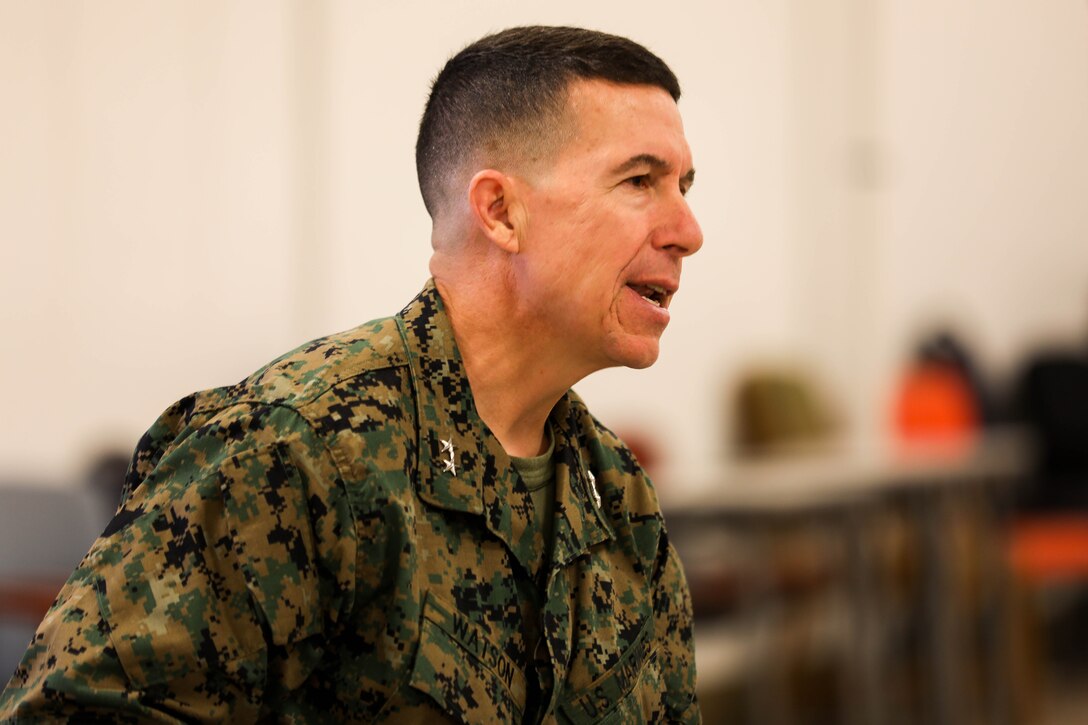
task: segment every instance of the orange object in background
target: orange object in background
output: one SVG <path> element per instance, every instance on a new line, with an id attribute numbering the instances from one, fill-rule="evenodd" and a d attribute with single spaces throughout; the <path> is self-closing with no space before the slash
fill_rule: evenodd
<path id="1" fill-rule="evenodd" d="M 1012 524 L 1009 548 L 1009 564 L 1020 580 L 1038 585 L 1059 582 L 1088 582 L 1088 516 L 1072 514 L 1021 518 Z"/>
<path id="2" fill-rule="evenodd" d="M 937 440 L 966 440 L 972 438 L 979 428 L 978 406 L 970 387 L 960 372 L 953 367 L 941 363 L 921 362 L 916 364 L 905 373 L 895 402 L 894 415 L 895 432 L 901 441 L 909 443 Z"/>

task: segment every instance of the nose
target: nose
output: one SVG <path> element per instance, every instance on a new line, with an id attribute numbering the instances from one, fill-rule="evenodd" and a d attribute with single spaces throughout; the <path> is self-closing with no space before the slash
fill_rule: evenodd
<path id="1" fill-rule="evenodd" d="M 679 257 L 684 257 L 692 255 L 700 249 L 703 243 L 703 235 L 699 224 L 690 208 L 685 197 L 677 191 L 670 199 L 662 226 L 659 230 L 655 246 Z"/>

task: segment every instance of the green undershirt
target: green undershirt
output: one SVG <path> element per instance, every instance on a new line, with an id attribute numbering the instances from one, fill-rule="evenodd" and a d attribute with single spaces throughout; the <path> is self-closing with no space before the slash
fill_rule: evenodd
<path id="1" fill-rule="evenodd" d="M 554 437 L 548 426 L 549 448 L 541 455 L 527 458 L 511 457 L 512 463 L 529 490 L 533 501 L 534 513 L 530 523 L 534 539 L 541 544 L 541 570 L 545 571 L 550 563 L 552 548 L 555 480 Z M 540 710 L 549 699 L 551 688 L 550 670 L 547 658 L 539 648 L 539 634 L 534 626 L 525 635 L 534 661 L 536 677 L 530 677 L 526 706 L 526 723 L 539 721 Z"/>
<path id="2" fill-rule="evenodd" d="M 553 529 L 555 464 L 554 459 L 555 442 L 549 425 L 548 431 L 549 447 L 543 454 L 528 458 L 511 457 L 513 465 L 530 491 L 534 507 L 534 514 L 531 524 L 534 536 L 542 544 L 541 549 L 545 566 L 550 559 Z"/>

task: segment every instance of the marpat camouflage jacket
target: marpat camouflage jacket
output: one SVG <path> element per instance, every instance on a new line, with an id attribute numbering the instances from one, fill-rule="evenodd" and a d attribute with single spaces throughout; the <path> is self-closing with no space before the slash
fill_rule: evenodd
<path id="1" fill-rule="evenodd" d="M 119 512 L 65 585 L 0 699 L 0 717 L 19 720 L 253 722 L 521 722 L 539 715 L 524 712 L 537 661 L 555 683 L 541 718 L 548 723 L 698 721 L 690 599 L 681 566 L 668 541 L 654 491 L 630 452 L 569 392 L 554 409 L 556 488 L 554 548 L 547 563 L 529 526 L 533 499 L 499 443 L 479 418 L 442 301 L 431 282 L 401 314 L 310 343 L 277 360 L 237 385 L 193 394 L 170 407 L 138 443 Z M 535 660 L 526 642 L 538 641 Z"/>

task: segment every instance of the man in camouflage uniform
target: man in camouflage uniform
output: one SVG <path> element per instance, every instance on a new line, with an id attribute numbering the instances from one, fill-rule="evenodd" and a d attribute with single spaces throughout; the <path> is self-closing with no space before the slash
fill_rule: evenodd
<path id="1" fill-rule="evenodd" d="M 644 367 L 654 362 L 683 259 L 703 241 L 684 197 L 694 174 L 677 107 L 677 80 L 660 59 L 627 39 L 570 28 L 519 28 L 484 38 L 452 58 L 435 82 L 421 125 L 416 157 L 423 196 L 434 223 L 431 281 L 399 315 L 304 345 L 234 386 L 193 394 L 168 409 L 136 447 L 122 507 L 58 596 L 0 700 L 3 718 L 88 721 L 319 722 L 697 722 L 690 597 L 651 485 L 627 448 L 589 413 L 569 386 L 594 370 L 614 365 Z"/>

